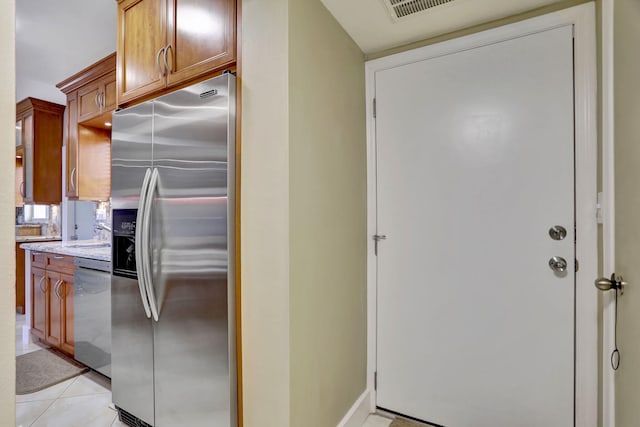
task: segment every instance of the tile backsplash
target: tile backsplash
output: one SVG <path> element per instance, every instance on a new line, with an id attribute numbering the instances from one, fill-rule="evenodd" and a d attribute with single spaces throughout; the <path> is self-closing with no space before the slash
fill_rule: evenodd
<path id="1" fill-rule="evenodd" d="M 101 240 L 110 240 L 111 236 L 110 227 L 111 229 L 111 216 L 110 218 L 111 211 L 110 206 L 110 202 L 97 202 L 95 211 L 94 234 L 94 238 Z"/>
<path id="2" fill-rule="evenodd" d="M 15 225 L 41 225 L 41 235 L 46 236 L 59 236 L 61 232 L 61 224 L 60 205 L 30 205 L 28 204 L 23 207 L 16 207 L 15 212 Z"/>
<path id="3" fill-rule="evenodd" d="M 76 240 L 95 239 L 108 241 L 110 238 L 110 228 L 111 224 L 110 211 L 110 202 L 75 202 L 71 201 L 67 203 L 70 218 L 68 240 Z"/>

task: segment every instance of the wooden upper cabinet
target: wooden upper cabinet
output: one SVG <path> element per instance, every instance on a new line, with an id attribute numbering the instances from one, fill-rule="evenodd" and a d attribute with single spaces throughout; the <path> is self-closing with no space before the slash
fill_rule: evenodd
<path id="1" fill-rule="evenodd" d="M 116 54 L 113 53 L 72 76 L 57 85 L 67 96 L 66 122 L 65 134 L 66 144 L 66 194 L 69 199 L 93 201 L 100 200 L 108 200 L 110 196 L 110 164 L 111 132 L 110 128 L 111 116 L 116 107 Z"/>
<path id="2" fill-rule="evenodd" d="M 78 91 L 77 95 L 78 109 L 78 122 L 84 122 L 107 112 L 112 112 L 116 107 L 115 67 L 114 67 L 113 72 L 101 79 L 88 84 Z"/>
<path id="3" fill-rule="evenodd" d="M 165 79 L 161 65 L 163 60 L 162 53 L 163 49 L 166 45 L 166 0 L 124 0 L 118 4 L 117 60 L 117 94 L 118 104 L 122 104 L 133 99 L 158 90 L 165 87 Z"/>
<path id="4" fill-rule="evenodd" d="M 23 150 L 23 148 L 16 149 L 15 176 L 15 203 L 16 207 L 22 207 L 24 203 L 23 199 L 24 185 L 25 185 L 24 180 L 23 160 L 24 154 Z"/>
<path id="5" fill-rule="evenodd" d="M 62 150 L 64 115 L 65 106 L 33 98 L 27 98 L 16 105 L 16 131 L 20 131 L 21 137 L 16 139 L 16 143 L 21 142 L 16 151 L 22 154 L 23 183 L 20 190 L 24 203 L 51 204 L 59 204 L 62 199 Z"/>
<path id="6" fill-rule="evenodd" d="M 236 0 L 119 0 L 118 12 L 117 65 L 117 103 L 122 106 L 134 100 L 158 94 L 169 88 L 181 85 L 234 65 L 236 58 Z"/>
<path id="7" fill-rule="evenodd" d="M 115 69 L 114 72 L 109 74 L 108 78 L 105 78 L 103 82 L 104 86 L 101 99 L 102 105 L 102 110 L 105 112 L 113 112 L 117 107 L 116 82 Z"/>
<path id="8" fill-rule="evenodd" d="M 89 87 L 78 91 L 77 95 L 78 99 L 79 108 L 78 121 L 98 115 L 101 109 L 99 87 L 97 82 Z"/>
<path id="9" fill-rule="evenodd" d="M 77 99 L 77 93 L 73 93 L 67 96 L 66 125 L 67 123 L 66 132 L 66 194 L 69 199 L 78 199 L 78 151 L 78 129 L 77 120 L 78 116 Z"/>
<path id="10" fill-rule="evenodd" d="M 169 37 L 166 57 L 168 66 L 167 77 L 168 86 L 172 86 L 205 74 L 210 71 L 229 65 L 235 61 L 235 50 L 236 42 L 235 31 L 236 13 L 234 0 L 174 0 L 168 2 L 168 18 L 167 32 Z"/>

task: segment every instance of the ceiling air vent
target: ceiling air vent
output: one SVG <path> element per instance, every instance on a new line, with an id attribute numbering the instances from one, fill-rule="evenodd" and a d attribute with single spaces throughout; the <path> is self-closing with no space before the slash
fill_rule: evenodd
<path id="1" fill-rule="evenodd" d="M 453 0 L 383 0 L 392 17 L 395 21 L 426 10 L 452 2 Z"/>

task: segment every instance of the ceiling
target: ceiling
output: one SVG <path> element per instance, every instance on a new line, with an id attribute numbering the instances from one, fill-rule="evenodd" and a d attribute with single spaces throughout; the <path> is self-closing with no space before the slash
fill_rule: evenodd
<path id="1" fill-rule="evenodd" d="M 54 85 L 115 51 L 117 4 L 116 0 L 16 0 L 16 101 L 29 96 L 64 104 L 65 96 Z M 560 1 L 559 0 L 456 0 L 393 22 L 382 0 L 321 0 L 365 53 L 369 54 L 448 32 L 489 21 Z"/>
<path id="2" fill-rule="evenodd" d="M 16 100 L 19 101 L 27 97 L 34 97 L 66 105 L 66 97 L 55 85 L 116 50 L 116 29 L 117 1 L 110 0 L 16 0 Z"/>
<path id="3" fill-rule="evenodd" d="M 394 22 L 384 4 L 384 0 L 321 0 L 342 26 L 359 46 L 365 54 L 371 54 L 412 42 L 505 17 L 561 1 L 562 0 L 455 0 L 406 17 Z"/>

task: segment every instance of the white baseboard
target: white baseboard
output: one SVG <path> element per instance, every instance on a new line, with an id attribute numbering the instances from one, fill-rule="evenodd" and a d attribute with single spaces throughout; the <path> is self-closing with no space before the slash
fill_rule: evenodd
<path id="1" fill-rule="evenodd" d="M 356 401 L 343 418 L 338 424 L 337 427 L 362 427 L 370 413 L 370 394 L 369 390 L 365 390 L 361 396 Z"/>

